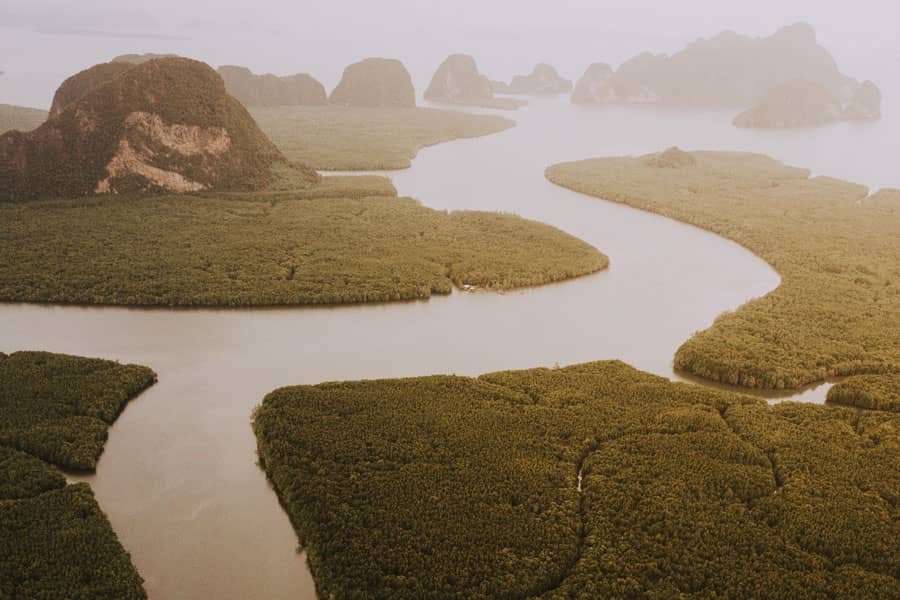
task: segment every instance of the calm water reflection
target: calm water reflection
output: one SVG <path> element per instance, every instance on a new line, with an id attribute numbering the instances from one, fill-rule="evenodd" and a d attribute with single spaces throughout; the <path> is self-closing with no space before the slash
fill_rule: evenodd
<path id="1" fill-rule="evenodd" d="M 812 132 L 760 133 L 732 129 L 729 112 L 706 113 L 628 109 L 578 110 L 562 98 L 536 101 L 515 116 L 520 126 L 497 136 L 443 145 L 423 151 L 411 170 L 390 174 L 399 190 L 437 208 L 502 210 L 551 223 L 599 247 L 612 258 L 609 271 L 562 284 L 504 294 L 472 293 L 404 304 L 285 310 L 229 311 L 199 310 L 179 311 L 13 305 L 0 306 L 0 350 L 38 349 L 149 364 L 159 373 L 159 383 L 130 405 L 114 426 L 96 475 L 87 478 L 155 598 L 277 599 L 314 597 L 314 588 L 289 522 L 255 462 L 255 444 L 250 427 L 251 411 L 267 392 L 279 386 L 335 380 L 450 373 L 473 375 L 489 371 L 618 358 L 645 370 L 672 378 L 671 361 L 676 348 L 695 331 L 708 326 L 717 315 L 776 287 L 779 277 L 768 265 L 737 245 L 690 226 L 564 190 L 545 182 L 542 171 L 550 163 L 599 155 L 641 153 L 676 144 L 688 149 L 741 149 L 767 152 L 794 164 L 876 186 L 894 183 L 890 158 L 900 155 L 894 120 L 872 125 L 842 124 Z M 827 385 L 805 392 L 802 400 L 822 401 Z"/>

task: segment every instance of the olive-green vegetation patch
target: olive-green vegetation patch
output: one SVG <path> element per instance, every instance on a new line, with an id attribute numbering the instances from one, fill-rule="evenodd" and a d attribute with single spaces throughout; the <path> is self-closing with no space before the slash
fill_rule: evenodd
<path id="1" fill-rule="evenodd" d="M 141 197 L 123 196 L 0 205 L 0 299 L 8 301 L 184 306 L 248 306 L 353 303 L 419 299 L 450 293 L 454 284 L 503 289 L 542 284 L 591 273 L 606 267 L 607 258 L 591 246 L 552 227 L 510 215 L 476 212 L 445 212 L 428 209 L 412 199 L 382 195 L 395 192 L 384 178 L 342 178 L 295 191 L 274 189 L 252 194 Z"/>
<path id="2" fill-rule="evenodd" d="M 37 109 L 4 104 L 0 104 L 0 134 L 10 130 L 30 131 L 36 128 L 44 122 L 48 116 L 48 111 Z"/>
<path id="3" fill-rule="evenodd" d="M 0 597 L 15 599 L 63 598 L 123 600 L 146 598 L 141 578 L 132 565 L 128 554 L 119 543 L 107 519 L 99 507 L 89 486 L 83 483 L 46 492 L 31 498 L 9 502 L 0 501 Z"/>
<path id="4" fill-rule="evenodd" d="M 895 597 L 900 569 L 898 501 L 900 494 L 900 421 L 892 413 L 787 404 L 773 407 L 749 397 L 669 381 L 612 361 L 562 368 L 495 373 L 476 378 L 440 376 L 409 379 L 337 383 L 278 389 L 267 396 L 253 419 L 260 458 L 307 552 L 320 598 L 577 598 L 632 597 L 669 598 L 684 594 L 705 597 Z"/>
<path id="5" fill-rule="evenodd" d="M 867 409 L 881 410 L 895 412 L 900 412 L 900 374 L 887 374 L 883 375 L 861 375 L 850 377 L 829 389 L 826 401 Z"/>
<path id="6" fill-rule="evenodd" d="M 888 190 L 868 197 L 865 187 L 825 177 L 810 178 L 807 171 L 788 167 L 763 155 L 693 152 L 691 162 L 670 149 L 665 155 L 682 159 L 659 161 L 659 156 L 597 159 L 552 166 L 545 173 L 552 182 L 584 193 L 650 211 L 690 223 L 736 241 L 769 262 L 782 276 L 782 285 L 766 296 L 750 301 L 736 311 L 721 315 L 712 327 L 695 335 L 676 352 L 675 367 L 711 380 L 755 388 L 794 388 L 835 375 L 897 373 L 900 363 L 900 191 Z"/>
<path id="7" fill-rule="evenodd" d="M 408 168 L 420 148 L 461 138 L 471 138 L 498 132 L 512 127 L 514 122 L 497 116 L 469 114 L 455 111 L 420 108 L 372 108 L 325 106 L 297 106 L 295 107 L 253 108 L 250 112 L 263 131 L 287 158 L 322 170 L 367 170 Z"/>
<path id="8" fill-rule="evenodd" d="M 18 449 L 64 468 L 93 471 L 107 437 L 107 431 L 128 401 L 153 383 L 157 377 L 150 368 L 133 365 L 123 365 L 110 361 L 39 352 L 18 352 L 0 359 L 0 445 Z"/>
<path id="9" fill-rule="evenodd" d="M 146 598 L 141 579 L 86 483 L 67 486 L 63 474 L 47 462 L 66 468 L 93 469 L 106 437 L 106 430 L 129 399 L 155 381 L 155 374 L 148 368 L 102 360 L 39 352 L 19 352 L 9 355 L 0 354 L 0 598 L 45 599 L 67 598 L 120 600 Z"/>
<path id="10" fill-rule="evenodd" d="M 66 485 L 65 477 L 57 470 L 46 463 L 30 455 L 11 448 L 0 446 L 0 501 L 29 498 L 50 490 L 61 488 Z"/>

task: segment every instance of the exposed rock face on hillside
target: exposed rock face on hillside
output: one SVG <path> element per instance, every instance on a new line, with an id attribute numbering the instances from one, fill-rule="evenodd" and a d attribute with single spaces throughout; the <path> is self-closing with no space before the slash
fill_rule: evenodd
<path id="1" fill-rule="evenodd" d="M 578 104 L 601 104 L 615 101 L 617 96 L 611 82 L 614 72 L 612 68 L 606 63 L 595 63 L 590 65 L 575 87 L 571 97 L 572 102 Z"/>
<path id="2" fill-rule="evenodd" d="M 872 81 L 864 81 L 858 88 L 853 97 L 843 110 L 842 117 L 845 120 L 875 120 L 881 118 L 881 109 L 882 95 L 878 87 Z"/>
<path id="3" fill-rule="evenodd" d="M 226 93 L 222 79 L 206 64 L 184 58 L 166 58 L 144 62 L 93 88 L 31 133 L 9 132 L 0 137 L 0 201 L 14 201 L 45 197 L 72 197 L 98 193 L 165 190 L 179 192 L 219 188 L 253 188 L 269 182 L 271 164 L 284 158 L 262 133 L 243 106 Z"/>
<path id="4" fill-rule="evenodd" d="M 814 127 L 840 120 L 842 110 L 840 102 L 820 83 L 803 80 L 794 80 L 775 87 L 758 103 L 748 110 L 738 115 L 733 121 L 735 126 L 745 128 L 772 128 L 776 129 L 806 127 Z"/>
<path id="5" fill-rule="evenodd" d="M 578 102 L 657 103 L 704 106 L 749 106 L 758 101 L 770 90 L 781 84 L 798 79 L 818 82 L 840 102 L 845 103 L 852 98 L 860 84 L 841 73 L 830 53 L 817 43 L 815 31 L 808 24 L 800 23 L 783 28 L 767 38 L 753 38 L 726 31 L 710 39 L 700 39 L 671 56 L 644 53 L 622 64 L 610 79 L 608 86 L 599 95 L 579 94 Z"/>
<path id="6" fill-rule="evenodd" d="M 57 116 L 67 107 L 73 104 L 95 89 L 111 81 L 126 71 L 130 70 L 135 65 L 125 62 L 111 62 L 99 64 L 78 73 L 66 79 L 57 90 L 53 99 L 50 111 L 50 117 Z"/>
<path id="7" fill-rule="evenodd" d="M 125 54 L 113 58 L 111 62 L 122 62 L 134 65 L 161 58 L 175 58 L 179 55 L 171 54 L 143 53 L 145 54 Z"/>
<path id="8" fill-rule="evenodd" d="M 553 66 L 545 63 L 541 63 L 535 66 L 530 75 L 520 75 L 513 78 L 508 88 L 508 93 L 517 94 L 524 94 L 541 95 L 567 93 L 572 91 L 572 82 L 561 77 Z"/>
<path id="9" fill-rule="evenodd" d="M 399 60 L 379 58 L 369 58 L 345 68 L 341 81 L 329 97 L 330 103 L 358 107 L 414 107 L 416 103 L 415 92 L 409 72 Z"/>
<path id="10" fill-rule="evenodd" d="M 268 106 L 323 105 L 327 103 L 327 96 L 324 86 L 308 74 L 298 74 L 281 77 L 270 74 L 257 75 L 242 66 L 220 66 L 218 72 L 224 80 L 227 92 L 249 107 Z"/>

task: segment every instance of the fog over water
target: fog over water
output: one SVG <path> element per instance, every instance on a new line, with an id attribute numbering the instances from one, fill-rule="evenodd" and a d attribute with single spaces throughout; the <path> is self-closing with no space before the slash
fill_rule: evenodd
<path id="1" fill-rule="evenodd" d="M 3 0 L 0 4 L 0 71 L 0 102 L 47 108 L 57 85 L 69 74 L 125 52 L 171 52 L 203 60 L 215 66 L 238 63 L 256 71 L 284 74 L 307 71 L 330 88 L 336 84 L 345 65 L 371 55 L 402 59 L 410 71 L 420 95 L 438 64 L 451 52 L 471 53 L 489 78 L 507 80 L 541 61 L 553 63 L 566 78 L 577 79 L 590 63 L 600 61 L 616 65 L 643 51 L 672 53 L 699 37 L 710 37 L 726 29 L 754 36 L 768 36 L 783 25 L 805 20 L 816 29 L 820 43 L 832 53 L 842 71 L 855 78 L 875 80 L 886 94 L 886 105 L 900 92 L 900 46 L 895 33 L 900 7 L 889 0 L 863 0 L 851 3 L 823 2 L 814 0 L 758 1 L 684 0 L 678 3 L 649 0 L 556 1 L 552 3 L 460 0 L 453 2 L 411 0 L 302 2 L 271 0 L 228 2 L 159 0 L 152 2 L 93 0 L 76 3 L 64 0 Z"/>

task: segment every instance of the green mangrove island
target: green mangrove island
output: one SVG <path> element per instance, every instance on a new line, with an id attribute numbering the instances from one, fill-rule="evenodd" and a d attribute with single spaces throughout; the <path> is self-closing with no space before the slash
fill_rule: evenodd
<path id="1" fill-rule="evenodd" d="M 833 376 L 900 373 L 900 190 L 883 190 L 870 196 L 866 187 L 826 177 L 811 177 L 806 170 L 788 167 L 766 156 L 741 153 L 711 152 L 684 152 L 675 148 L 645 157 L 604 158 L 554 165 L 545 172 L 551 182 L 583 193 L 667 216 L 708 230 L 739 243 L 770 263 L 782 275 L 781 285 L 772 292 L 720 316 L 709 329 L 697 333 L 680 347 L 675 357 L 676 368 L 710 380 L 753 388 L 792 389 Z"/>
<path id="2" fill-rule="evenodd" d="M 324 106 L 254 107 L 249 110 L 259 126 L 289 160 L 302 163 L 320 170 L 383 170 L 408 168 L 420 148 L 458 139 L 478 137 L 503 131 L 514 126 L 515 122 L 498 116 L 468 114 L 456 111 L 427 108 L 367 107 L 339 106 Z"/>
<path id="3" fill-rule="evenodd" d="M 449 213 L 430 209 L 409 198 L 399 198 L 388 180 L 377 177 L 328 177 L 298 190 L 295 177 L 269 190 L 255 192 L 104 196 L 0 205 L 0 299 L 7 301 L 162 306 L 259 306 L 377 302 L 420 299 L 451 292 L 454 285 L 501 290 L 549 283 L 595 272 L 608 266 L 607 257 L 589 245 L 550 226 L 507 214 L 467 211 Z"/>
<path id="4" fill-rule="evenodd" d="M 128 401 L 155 382 L 156 374 L 146 367 L 119 364 L 109 361 L 38 352 L 19 352 L 9 355 L 0 354 L 0 598 L 90 598 L 116 600 L 146 598 L 142 581 L 86 483 L 69 485 L 57 467 L 69 470 L 94 471 L 109 429 Z"/>
<path id="5" fill-rule="evenodd" d="M 495 373 L 476 378 L 440 376 L 289 387 L 270 392 L 254 415 L 260 462 L 271 479 L 305 549 L 321 598 L 637 598 L 708 597 L 777 598 L 817 597 L 896 598 L 900 573 L 900 522 L 896 505 L 900 496 L 900 418 L 894 413 L 788 403 L 772 406 L 749 396 L 668 381 L 614 361 L 555 368 Z"/>

